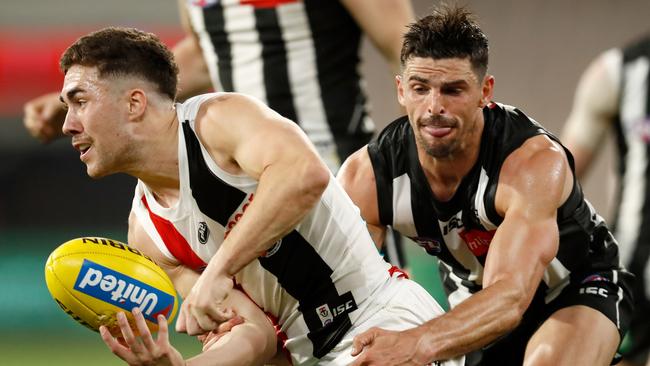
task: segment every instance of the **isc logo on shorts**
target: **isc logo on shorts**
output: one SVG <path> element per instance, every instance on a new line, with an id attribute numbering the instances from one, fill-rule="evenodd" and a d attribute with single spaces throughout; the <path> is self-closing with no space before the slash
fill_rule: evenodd
<path id="1" fill-rule="evenodd" d="M 601 296 L 606 298 L 608 297 L 608 293 L 607 289 L 598 287 L 581 287 L 579 291 L 580 294 L 587 294 Z"/>
<path id="2" fill-rule="evenodd" d="M 142 282 L 88 260 L 84 259 L 80 272 L 75 282 L 74 289 L 92 297 L 111 304 L 128 311 L 136 307 L 141 309 L 146 319 L 156 323 L 157 314 L 162 314 L 168 318 L 173 309 L 174 297 Z"/>

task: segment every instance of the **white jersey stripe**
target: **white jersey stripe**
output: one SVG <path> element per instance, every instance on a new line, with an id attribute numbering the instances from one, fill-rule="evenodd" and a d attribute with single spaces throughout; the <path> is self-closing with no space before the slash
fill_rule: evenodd
<path id="1" fill-rule="evenodd" d="M 471 294 L 468 290 L 462 283 L 462 279 L 455 274 L 450 266 L 441 261 L 438 261 L 439 265 L 447 268 L 449 278 L 456 286 L 458 289 L 449 294 L 447 298 L 450 308 L 453 308 L 457 305 L 471 296 Z"/>
<path id="2" fill-rule="evenodd" d="M 299 2 L 277 7 L 278 21 L 282 30 L 283 39 L 285 43 L 289 81 L 296 115 L 301 127 L 315 144 L 320 155 L 324 158 L 331 169 L 335 172 L 340 164 L 333 136 L 330 130 L 321 95 L 316 59 L 316 54 L 308 18 L 304 9 L 304 3 Z"/>
<path id="3" fill-rule="evenodd" d="M 464 228 L 460 227 L 449 229 L 445 234 L 445 227 L 449 227 L 452 221 L 462 222 L 462 210 L 450 218 L 450 220 L 446 222 L 438 220 L 438 223 L 445 243 L 451 254 L 462 266 L 470 271 L 467 280 L 476 282 L 478 284 L 482 284 L 483 267 L 474 254 L 470 250 L 465 242 L 464 242 L 459 233 Z"/>
<path id="4" fill-rule="evenodd" d="M 258 87 L 264 84 L 263 62 L 262 55 L 262 45 L 259 39 L 259 34 L 256 29 L 255 24 L 255 9 L 252 7 L 224 7 L 225 30 L 228 34 L 228 39 L 231 46 L 233 83 L 234 89 L 239 92 L 253 96 L 267 103 L 266 94 L 266 89 Z"/>
<path id="5" fill-rule="evenodd" d="M 488 218 L 484 202 L 485 192 L 489 182 L 489 178 L 484 168 L 482 166 L 476 194 L 474 204 L 477 209 L 479 217 L 483 226 L 488 230 L 496 230 L 497 226 Z"/>
<path id="6" fill-rule="evenodd" d="M 393 227 L 403 235 L 410 237 L 414 237 L 418 235 L 414 225 L 413 212 L 411 205 L 411 182 L 409 177 L 406 173 L 393 179 L 393 216 Z"/>
<path id="7" fill-rule="evenodd" d="M 645 172 L 647 165 L 647 144 L 639 137 L 644 134 L 625 132 L 628 149 L 625 174 L 622 178 L 622 186 L 626 187 L 621 198 L 620 209 L 616 225 L 617 231 L 617 240 L 619 244 L 621 263 L 629 263 L 641 225 L 643 200 L 638 198 L 645 196 L 646 188 Z M 625 67 L 624 76 L 627 81 L 622 91 L 623 95 L 621 109 L 621 120 L 623 128 L 627 131 L 633 131 L 644 126 L 642 122 L 646 113 L 647 87 L 647 79 L 649 67 L 648 58 L 640 58 Z"/>
<path id="8" fill-rule="evenodd" d="M 620 302 L 622 301 L 623 297 L 623 291 L 622 287 L 619 286 L 617 296 L 618 298 L 616 304 L 616 320 L 617 328 L 621 329 L 620 328 Z M 612 279 L 613 283 L 618 285 L 618 271 L 616 270 L 612 270 Z"/>

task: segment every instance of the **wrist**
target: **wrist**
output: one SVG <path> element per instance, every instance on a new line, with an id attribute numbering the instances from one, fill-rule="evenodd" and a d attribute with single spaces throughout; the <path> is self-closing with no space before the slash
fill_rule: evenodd
<path id="1" fill-rule="evenodd" d="M 234 274 L 229 273 L 227 263 L 220 257 L 222 256 L 215 255 L 209 262 L 203 273 L 212 278 L 230 278 L 234 277 Z"/>
<path id="2" fill-rule="evenodd" d="M 429 331 L 427 324 L 425 324 L 418 327 L 407 330 L 406 332 L 410 332 L 416 340 L 416 359 L 428 363 L 439 359 L 439 354 L 438 350 L 431 334 Z"/>

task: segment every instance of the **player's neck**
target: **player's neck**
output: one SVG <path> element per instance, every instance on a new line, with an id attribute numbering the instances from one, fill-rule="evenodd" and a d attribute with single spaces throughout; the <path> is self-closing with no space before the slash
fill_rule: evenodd
<path id="1" fill-rule="evenodd" d="M 154 194 L 158 203 L 165 207 L 170 207 L 177 201 L 179 192 L 178 131 L 178 122 L 174 109 L 169 113 L 164 113 L 149 125 L 149 130 L 143 138 L 141 144 L 137 162 L 128 173 L 144 182 Z"/>

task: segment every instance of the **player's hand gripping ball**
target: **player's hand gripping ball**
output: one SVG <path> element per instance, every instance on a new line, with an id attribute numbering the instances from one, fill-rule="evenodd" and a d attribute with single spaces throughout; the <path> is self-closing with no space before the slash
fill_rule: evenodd
<path id="1" fill-rule="evenodd" d="M 171 324 L 178 310 L 178 303 L 175 290 L 171 281 L 161 268 L 141 252 L 125 244 L 115 240 L 93 237 L 84 237 L 71 240 L 61 245 L 50 254 L 45 267 L 45 277 L 48 289 L 53 298 L 63 310 L 79 323 L 97 332 L 101 325 L 105 325 L 114 336 L 122 336 L 116 318 L 116 313 L 121 311 L 126 313 L 130 323 L 134 325 L 131 310 L 137 306 L 141 311 L 151 332 L 157 332 L 157 315 L 163 314 Z"/>

